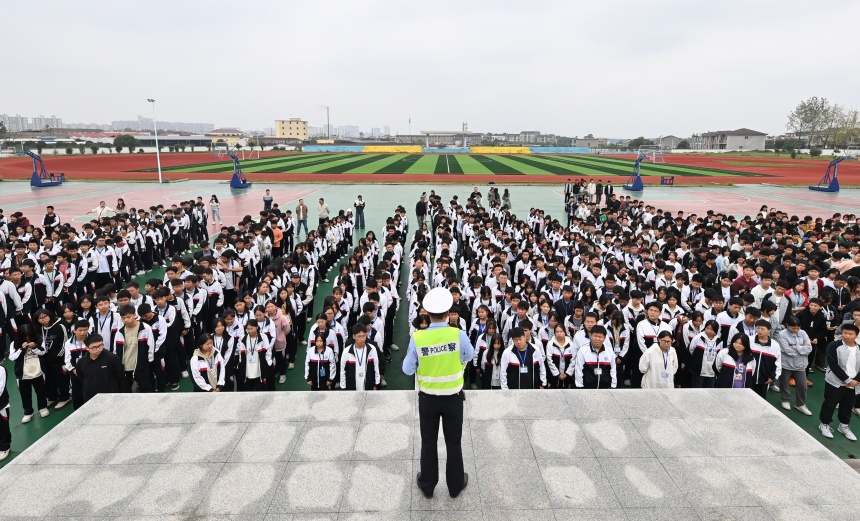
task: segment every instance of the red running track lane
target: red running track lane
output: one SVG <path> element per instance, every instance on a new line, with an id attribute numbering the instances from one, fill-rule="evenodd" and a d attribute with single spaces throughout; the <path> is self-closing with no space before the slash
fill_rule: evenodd
<path id="1" fill-rule="evenodd" d="M 664 156 L 666 164 L 695 167 L 764 174 L 773 177 L 758 180 L 763 183 L 782 184 L 817 184 L 824 175 L 829 162 L 825 160 L 795 159 L 756 157 L 740 157 L 728 155 L 721 155 L 673 154 Z M 840 164 L 839 176 L 841 183 L 855 185 L 860 184 L 860 161 L 847 161 Z M 636 155 L 608 155 L 605 157 L 614 157 L 631 160 L 636 160 Z M 735 162 L 750 163 L 743 165 L 733 165 L 727 162 Z M 677 177 L 674 182 L 678 183 L 681 178 Z M 762 166 L 753 165 L 755 162 Z"/>

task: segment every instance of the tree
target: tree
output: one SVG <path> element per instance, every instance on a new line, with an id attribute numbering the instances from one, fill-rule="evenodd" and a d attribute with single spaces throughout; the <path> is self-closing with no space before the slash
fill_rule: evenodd
<path id="1" fill-rule="evenodd" d="M 44 148 L 45 147 L 45 143 L 40 140 L 35 143 L 35 148 L 36 148 L 39 155 L 41 155 Z"/>
<path id="2" fill-rule="evenodd" d="M 628 149 L 637 149 L 643 145 L 653 145 L 653 141 L 643 138 L 645 137 L 641 136 L 630 141 L 628 145 Z"/>
<path id="3" fill-rule="evenodd" d="M 67 155 L 69 155 L 73 154 L 73 148 L 70 146 L 66 146 L 65 151 Z"/>
<path id="4" fill-rule="evenodd" d="M 181 152 L 184 152 L 186 147 L 185 145 L 179 145 L 178 147 Z"/>
<path id="5" fill-rule="evenodd" d="M 140 147 L 140 141 L 133 136 L 125 134 L 122 134 L 115 137 L 113 143 L 114 147 L 116 148 L 117 152 L 121 152 L 123 147 L 128 148 L 129 153 L 133 153 L 135 147 Z"/>
<path id="6" fill-rule="evenodd" d="M 684 139 L 678 142 L 677 149 L 690 149 L 691 147 L 690 142 L 685 139 Z"/>
<path id="7" fill-rule="evenodd" d="M 819 98 L 814 96 L 804 101 L 800 102 L 788 116 L 787 128 L 796 133 L 799 138 L 802 139 L 807 147 L 820 141 L 824 130 L 828 128 L 833 121 L 834 115 L 834 108 L 826 98 Z"/>
<path id="8" fill-rule="evenodd" d="M 85 154 L 86 146 L 84 143 L 79 143 L 78 145 L 78 149 L 81 155 L 83 155 Z"/>
<path id="9" fill-rule="evenodd" d="M 249 139 L 246 144 L 249 148 L 253 149 L 253 147 L 257 146 L 257 142 L 253 139 Z"/>
<path id="10" fill-rule="evenodd" d="M 6 137 L 7 131 L 7 130 L 4 123 L 2 122 L 0 122 L 0 139 L 4 139 Z"/>
<path id="11" fill-rule="evenodd" d="M 811 148 L 809 152 L 810 156 L 813 158 L 820 156 L 822 153 L 822 149 L 818 148 Z"/>
<path id="12" fill-rule="evenodd" d="M 856 146 L 860 141 L 860 113 L 856 110 L 848 110 L 843 112 L 840 120 L 837 124 L 832 139 L 833 147 L 845 148 L 852 146 Z"/>
<path id="13" fill-rule="evenodd" d="M 237 142 L 234 146 L 234 147 L 237 151 L 241 150 L 242 146 L 241 144 Z"/>
<path id="14" fill-rule="evenodd" d="M 594 138 L 593 134 L 590 133 L 585 136 L 584 135 L 584 139 L 594 139 Z"/>
<path id="15" fill-rule="evenodd" d="M 93 155 L 97 155 L 99 151 L 99 147 L 100 148 L 98 144 L 93 144 L 89 146 L 90 150 L 91 151 Z"/>

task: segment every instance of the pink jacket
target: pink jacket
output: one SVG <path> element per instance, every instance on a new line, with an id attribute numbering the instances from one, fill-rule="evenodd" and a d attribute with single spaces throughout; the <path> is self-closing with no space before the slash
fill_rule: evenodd
<path id="1" fill-rule="evenodd" d="M 275 317 L 269 317 L 273 324 L 275 329 L 274 349 L 277 351 L 284 351 L 286 347 L 287 337 L 291 330 L 290 318 L 284 315 L 281 309 L 277 309 Z"/>

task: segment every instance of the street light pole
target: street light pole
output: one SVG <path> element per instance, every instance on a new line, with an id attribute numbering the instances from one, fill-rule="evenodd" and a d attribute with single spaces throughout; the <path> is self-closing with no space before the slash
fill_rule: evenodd
<path id="1" fill-rule="evenodd" d="M 157 125 L 156 121 L 155 104 L 155 99 L 150 98 L 146 100 L 152 104 L 153 121 L 155 136 L 155 141 L 157 161 L 159 183 L 161 184 L 163 182 L 162 177 L 162 172 L 160 160 L 160 148 L 158 142 Z"/>

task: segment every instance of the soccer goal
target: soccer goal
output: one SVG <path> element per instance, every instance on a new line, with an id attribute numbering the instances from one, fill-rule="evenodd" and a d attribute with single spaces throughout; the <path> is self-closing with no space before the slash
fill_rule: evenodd
<path id="1" fill-rule="evenodd" d="M 249 151 L 242 150 L 241 153 L 241 158 L 242 160 L 251 159 L 259 159 L 260 157 L 260 151 L 248 150 Z"/>
<path id="2" fill-rule="evenodd" d="M 660 145 L 641 145 L 638 151 L 640 155 L 645 155 L 647 160 L 653 163 L 665 163 L 664 157 L 664 153 L 665 149 Z"/>

